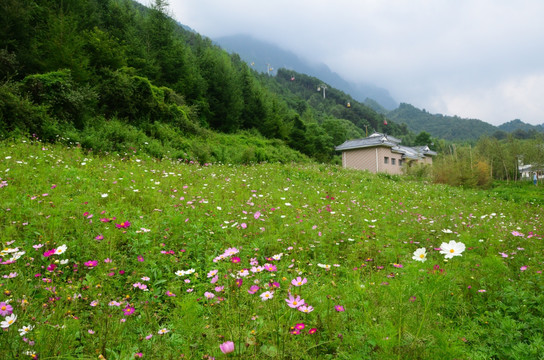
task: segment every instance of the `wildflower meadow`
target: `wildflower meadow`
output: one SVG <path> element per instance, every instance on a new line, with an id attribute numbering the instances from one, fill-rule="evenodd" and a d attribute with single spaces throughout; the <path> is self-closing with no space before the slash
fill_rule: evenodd
<path id="1" fill-rule="evenodd" d="M 541 359 L 544 349 L 543 211 L 541 205 L 501 200 L 488 191 L 470 190 L 316 164 L 199 165 L 185 159 L 157 160 L 136 151 L 130 154 L 96 155 L 78 148 L 27 141 L 0 142 L 0 277 L 0 359 L 434 359 Z"/>

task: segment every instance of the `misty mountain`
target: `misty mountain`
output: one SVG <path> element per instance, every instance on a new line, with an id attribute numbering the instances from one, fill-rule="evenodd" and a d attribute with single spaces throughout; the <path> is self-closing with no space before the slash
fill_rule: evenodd
<path id="1" fill-rule="evenodd" d="M 314 63 L 300 58 L 292 52 L 280 48 L 279 46 L 256 39 L 248 35 L 235 35 L 213 39 L 214 42 L 229 52 L 239 54 L 242 59 L 257 71 L 272 75 L 276 75 L 278 69 L 283 68 L 316 77 L 322 80 L 328 84 L 349 94 L 355 99 L 364 103 L 378 112 L 382 112 L 395 109 L 399 103 L 392 98 L 387 90 L 371 84 L 365 83 L 351 83 L 329 69 L 327 65 L 320 63 Z"/>

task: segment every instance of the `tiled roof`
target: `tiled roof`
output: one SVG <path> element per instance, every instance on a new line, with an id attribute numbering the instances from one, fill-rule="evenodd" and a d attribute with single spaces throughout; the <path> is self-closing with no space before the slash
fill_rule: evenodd
<path id="1" fill-rule="evenodd" d="M 334 148 L 338 151 L 361 148 L 380 146 L 384 146 L 393 147 L 400 143 L 400 140 L 388 135 L 377 133 L 375 133 L 370 136 L 366 138 L 354 140 L 349 140 L 340 145 Z"/>
<path id="2" fill-rule="evenodd" d="M 389 135 L 379 133 L 375 133 L 366 138 L 354 140 L 349 140 L 334 148 L 338 151 L 341 151 L 380 146 L 390 147 L 391 151 L 402 154 L 404 158 L 412 159 L 416 160 L 424 158 L 425 155 L 435 156 L 437 153 L 431 150 L 426 146 L 410 147 L 399 145 L 401 141 L 398 139 Z"/>

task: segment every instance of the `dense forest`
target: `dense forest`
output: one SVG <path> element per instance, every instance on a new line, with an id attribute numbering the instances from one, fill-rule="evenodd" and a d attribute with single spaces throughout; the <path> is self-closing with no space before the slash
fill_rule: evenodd
<path id="1" fill-rule="evenodd" d="M 212 43 L 210 39 L 185 29 L 170 17 L 167 0 L 156 0 L 149 9 L 131 0 L 32 0 L 5 0 L 0 6 L 0 133 L 3 137 L 32 134 L 47 141 L 67 141 L 95 151 L 144 151 L 156 157 L 189 158 L 200 161 L 289 161 L 307 156 L 326 163 L 334 158 L 334 146 L 348 139 L 363 136 L 366 132 L 383 131 L 400 137 L 415 138 L 404 126 L 398 126 L 367 106 L 356 101 L 344 93 L 328 86 L 326 92 L 316 90 L 327 86 L 318 79 L 284 70 L 273 77 L 255 72 L 235 54 L 229 54 Z"/>

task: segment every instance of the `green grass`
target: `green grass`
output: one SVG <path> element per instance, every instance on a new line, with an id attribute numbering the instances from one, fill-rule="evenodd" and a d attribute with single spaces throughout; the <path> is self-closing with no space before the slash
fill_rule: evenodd
<path id="1" fill-rule="evenodd" d="M 12 306 L 16 321 L 0 333 L 0 358 L 76 359 L 132 359 L 141 353 L 144 359 L 214 358 L 267 359 L 539 359 L 544 349 L 542 330 L 544 325 L 542 227 L 543 210 L 540 204 L 506 200 L 494 191 L 467 190 L 315 164 L 200 165 L 168 160 L 158 161 L 144 153 L 96 156 L 79 148 L 21 141 L 0 143 L 0 235 L 4 263 L 19 252 L 21 257 L 2 265 L 0 301 Z M 437 249 L 450 239 L 466 244 L 466 251 L 447 262 Z M 288 293 L 298 296 L 314 309 L 307 314 L 287 306 Z M 411 260 L 414 250 L 426 248 L 427 262 Z M 225 355 L 220 350 L 220 344 L 233 340 L 236 351 Z M 43 253 L 66 244 L 66 252 L 45 257 Z M 301 287 L 290 285 L 298 276 L 308 279 Z M 28 324 L 34 328 L 23 336 L 17 331 Z M 273 290 L 273 297 L 263 302 L 261 294 Z M 274 269 L 252 272 L 269 263 Z M 252 286 L 260 287 L 253 295 L 248 292 Z M 237 249 L 217 260 L 229 248 Z M 304 328 L 294 335 L 296 324 Z M 217 280 L 209 273 L 217 269 Z"/>
<path id="2" fill-rule="evenodd" d="M 504 181 L 495 181 L 492 187 L 491 192 L 493 195 L 499 198 L 520 203 L 526 203 L 544 205 L 544 183 L 541 181 L 535 186 L 532 180 L 527 180 L 525 179 L 520 181 L 512 181 L 508 182 Z"/>

